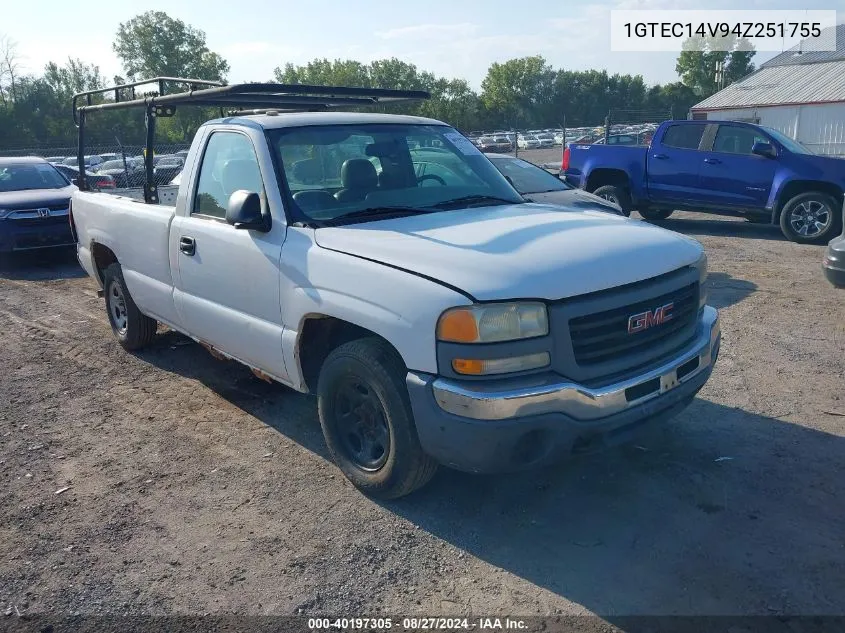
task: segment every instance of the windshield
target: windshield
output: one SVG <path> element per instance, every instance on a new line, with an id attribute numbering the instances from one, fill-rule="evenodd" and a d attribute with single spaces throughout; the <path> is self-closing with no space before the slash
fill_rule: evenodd
<path id="1" fill-rule="evenodd" d="M 0 167 L 0 192 L 43 189 L 57 189 L 67 187 L 68 183 L 62 175 L 50 165 L 45 163 L 31 163 L 29 164 L 14 164 Z"/>
<path id="2" fill-rule="evenodd" d="M 776 130 L 767 127 L 763 127 L 764 130 L 790 152 L 798 154 L 812 154 L 812 152 L 798 142 Z"/>
<path id="3" fill-rule="evenodd" d="M 270 131 L 270 142 L 280 161 L 295 208 L 310 220 L 329 221 L 362 211 L 381 208 L 435 211 L 484 204 L 519 203 L 525 202 L 487 159 L 472 143 L 451 127 L 437 125 L 364 124 L 360 125 L 286 128 Z"/>
<path id="4" fill-rule="evenodd" d="M 510 179 L 516 189 L 522 194 L 528 194 L 572 189 L 573 188 L 545 170 L 521 159 L 500 157 L 491 157 L 490 160 L 499 171 Z"/>

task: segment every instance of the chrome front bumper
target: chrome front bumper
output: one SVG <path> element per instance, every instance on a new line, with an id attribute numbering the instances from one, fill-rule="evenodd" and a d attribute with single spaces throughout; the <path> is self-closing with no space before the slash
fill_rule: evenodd
<path id="1" fill-rule="evenodd" d="M 498 420 L 549 413 L 562 413 L 572 418 L 585 421 L 601 419 L 654 399 L 712 368 L 717 356 L 721 333 L 718 310 L 706 305 L 699 320 L 695 339 L 684 351 L 670 361 L 642 375 L 596 389 L 592 389 L 573 382 L 547 378 L 536 384 L 529 383 L 503 388 L 501 382 L 489 383 L 482 382 L 472 383 L 439 378 L 432 383 L 434 398 L 441 409 L 455 415 L 478 420 Z"/>

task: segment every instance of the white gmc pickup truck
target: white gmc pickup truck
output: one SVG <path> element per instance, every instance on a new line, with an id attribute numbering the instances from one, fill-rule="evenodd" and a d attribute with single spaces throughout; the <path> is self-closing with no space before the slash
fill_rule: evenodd
<path id="1" fill-rule="evenodd" d="M 508 471 L 538 466 L 573 453 L 625 440 L 646 423 L 662 422 L 685 407 L 709 378 L 720 348 L 719 313 L 705 303 L 706 256 L 697 241 L 645 223 L 601 212 L 528 203 L 466 138 L 440 121 L 399 115 L 330 112 L 268 113 L 212 120 L 198 129 L 172 207 L 99 192 L 74 192 L 71 212 L 80 263 L 103 290 L 109 322 L 121 346 L 133 351 L 151 342 L 159 322 L 250 368 L 259 376 L 317 396 L 320 423 L 330 452 L 343 473 L 364 493 L 387 499 L 404 495 L 427 483 L 439 464 L 474 472 Z"/>

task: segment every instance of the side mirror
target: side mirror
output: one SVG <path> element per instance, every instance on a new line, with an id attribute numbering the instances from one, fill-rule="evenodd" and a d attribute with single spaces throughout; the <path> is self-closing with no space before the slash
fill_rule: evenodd
<path id="1" fill-rule="evenodd" d="M 775 147 L 771 143 L 758 141 L 754 143 L 751 152 L 753 154 L 768 158 L 777 158 L 777 153 Z"/>
<path id="2" fill-rule="evenodd" d="M 255 230 L 262 232 L 268 232 L 271 226 L 270 217 L 262 212 L 260 195 L 246 190 L 239 190 L 232 193 L 229 199 L 226 215 L 226 221 L 237 229 Z"/>

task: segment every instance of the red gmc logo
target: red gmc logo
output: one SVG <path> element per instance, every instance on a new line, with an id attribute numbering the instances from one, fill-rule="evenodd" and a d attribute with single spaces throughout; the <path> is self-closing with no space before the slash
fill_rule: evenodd
<path id="1" fill-rule="evenodd" d="M 631 315 L 628 320 L 628 333 L 633 334 L 643 331 L 653 326 L 663 324 L 673 319 L 672 311 L 675 303 L 671 302 L 653 310 Z"/>

